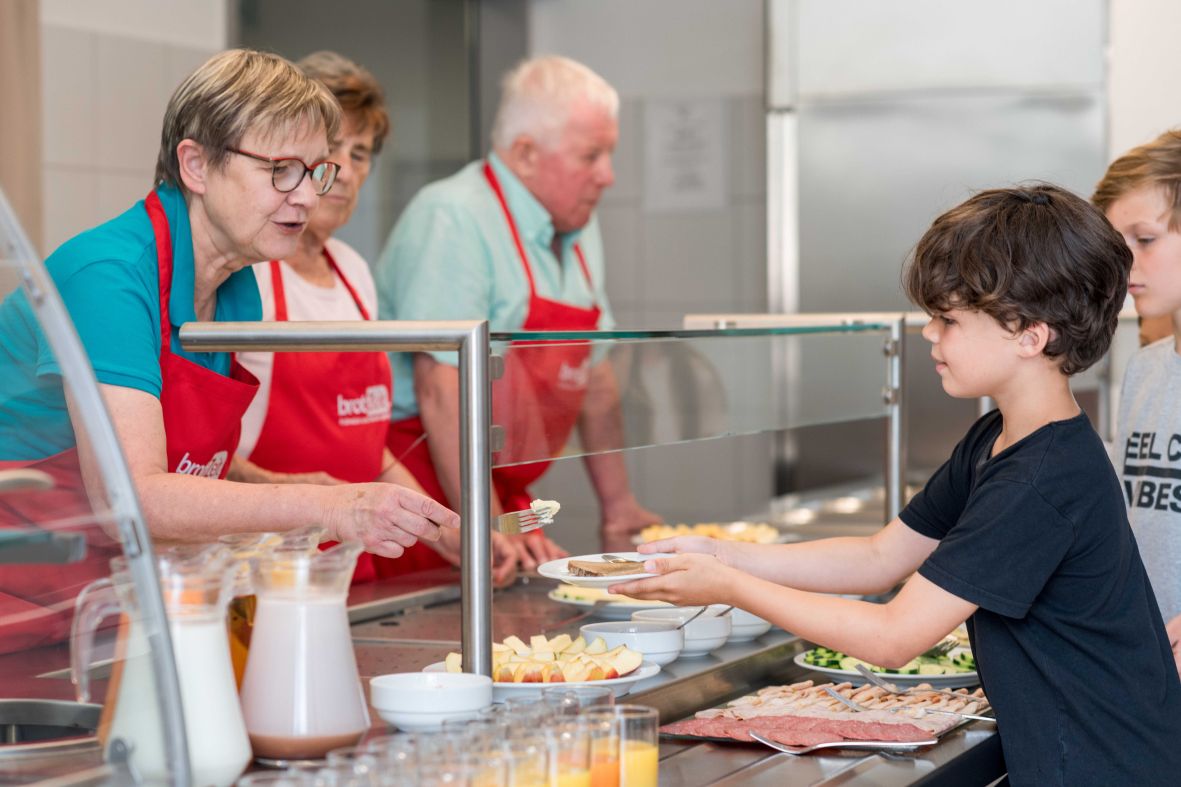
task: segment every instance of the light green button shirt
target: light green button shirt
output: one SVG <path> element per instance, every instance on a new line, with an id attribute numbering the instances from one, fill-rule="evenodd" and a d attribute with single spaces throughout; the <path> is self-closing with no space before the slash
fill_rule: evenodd
<path id="1" fill-rule="evenodd" d="M 397 320 L 443 320 L 488 319 L 492 331 L 520 331 L 528 313 L 529 285 L 502 209 L 483 173 L 482 160 L 469 164 L 453 176 L 426 186 L 412 199 L 395 226 L 374 269 L 381 318 Z M 598 305 L 602 312 L 599 329 L 607 330 L 615 326 L 605 292 L 602 242 L 596 216 L 583 229 L 561 236 L 561 260 L 550 250 L 555 231 L 548 212 L 494 153 L 489 159 L 512 212 L 534 276 L 538 295 L 582 308 Z M 413 387 L 411 353 L 393 353 L 394 389 L 393 419 L 417 415 L 418 409 Z M 594 286 L 589 287 L 572 246 L 577 242 L 582 249 Z M 457 365 L 456 352 L 434 353 L 441 362 Z"/>

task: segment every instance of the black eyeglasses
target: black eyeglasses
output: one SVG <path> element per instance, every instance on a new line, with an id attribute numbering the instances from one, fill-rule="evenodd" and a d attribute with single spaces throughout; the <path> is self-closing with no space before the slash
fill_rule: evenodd
<path id="1" fill-rule="evenodd" d="M 273 158 L 238 149 L 226 147 L 227 151 L 268 163 L 272 166 L 272 183 L 275 189 L 283 193 L 291 192 L 299 186 L 305 175 L 309 174 L 318 195 L 322 196 L 329 192 L 340 170 L 340 164 L 325 160 L 308 165 L 298 158 L 292 157 Z"/>

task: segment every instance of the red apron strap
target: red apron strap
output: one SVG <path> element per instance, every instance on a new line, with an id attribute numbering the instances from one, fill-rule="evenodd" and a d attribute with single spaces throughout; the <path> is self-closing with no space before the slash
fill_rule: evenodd
<path id="1" fill-rule="evenodd" d="M 281 263 L 277 260 L 271 260 L 269 264 L 271 273 L 273 297 L 275 306 L 275 321 L 288 321 L 288 312 L 284 287 L 282 280 Z M 323 253 L 331 268 L 339 279 L 353 300 L 359 311 L 363 320 L 370 320 L 368 312 L 355 289 L 343 274 L 336 262 L 325 247 Z"/>
<path id="2" fill-rule="evenodd" d="M 498 179 L 489 162 L 485 161 L 483 169 L 484 174 L 492 189 L 503 211 L 521 262 L 528 280 L 531 296 L 536 297 L 536 289 L 534 279 L 528 259 L 513 217 L 509 209 Z"/>
<path id="3" fill-rule="evenodd" d="M 275 309 L 274 320 L 280 322 L 288 320 L 288 314 L 284 287 L 282 282 L 281 265 L 279 261 L 272 259 L 269 263 L 269 267 L 271 275 L 272 290 Z"/>
<path id="4" fill-rule="evenodd" d="M 521 262 L 529 283 L 531 296 L 536 297 L 536 287 L 530 265 L 514 219 L 508 206 L 498 179 L 489 162 L 485 161 L 483 169 L 484 176 L 489 183 L 503 211 Z M 580 245 L 576 243 L 574 249 L 589 289 L 593 296 L 594 288 L 589 269 Z"/>
<path id="5" fill-rule="evenodd" d="M 591 292 L 593 304 L 594 292 L 594 288 L 589 269 L 580 245 L 576 243 L 573 247 L 587 283 L 588 288 Z"/>
<path id="6" fill-rule="evenodd" d="M 351 296 L 361 315 L 362 319 L 367 321 L 371 319 L 361 299 L 355 289 L 347 279 L 326 247 L 324 247 L 323 253 L 329 264 Z"/>
<path id="7" fill-rule="evenodd" d="M 145 207 L 154 231 L 157 251 L 159 286 L 161 333 L 161 356 L 170 355 L 171 328 L 170 324 L 169 307 L 172 277 L 172 252 L 170 230 L 166 215 L 157 192 L 153 189 L 145 199 Z"/>

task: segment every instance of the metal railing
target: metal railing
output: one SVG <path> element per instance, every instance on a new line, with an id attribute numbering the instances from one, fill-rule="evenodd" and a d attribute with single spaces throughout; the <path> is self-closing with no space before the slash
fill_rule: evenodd
<path id="1" fill-rule="evenodd" d="M 181 346 L 190 351 L 212 352 L 271 351 L 379 351 L 400 352 L 459 351 L 460 410 L 460 506 L 462 551 L 461 584 L 463 670 L 491 676 L 491 603 L 492 597 L 490 495 L 490 349 L 488 321 L 413 322 L 405 321 L 302 321 L 298 322 L 243 322 L 187 323 L 180 328 Z"/>
<path id="2" fill-rule="evenodd" d="M 885 380 L 882 392 L 882 401 L 886 408 L 886 453 L 883 461 L 885 485 L 885 521 L 893 519 L 902 509 L 906 501 L 907 439 L 905 397 L 905 354 L 907 329 L 919 313 L 883 312 L 856 313 L 760 314 L 692 314 L 683 316 L 683 327 L 689 329 L 826 328 L 838 329 L 853 326 L 880 326 L 884 335 L 882 349 L 885 360 Z"/>

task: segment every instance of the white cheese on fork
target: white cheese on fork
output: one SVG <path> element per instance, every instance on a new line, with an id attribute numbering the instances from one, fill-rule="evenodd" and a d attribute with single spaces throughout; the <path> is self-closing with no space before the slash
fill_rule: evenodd
<path id="1" fill-rule="evenodd" d="M 530 503 L 530 508 L 538 517 L 541 524 L 546 525 L 552 524 L 556 515 L 560 509 L 560 505 L 557 501 L 536 499 Z"/>

